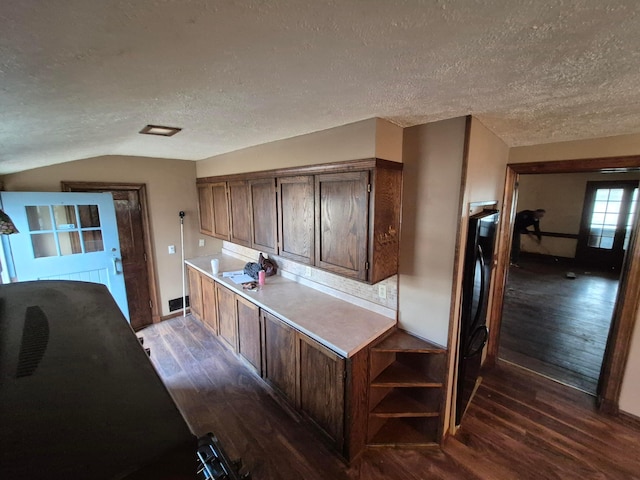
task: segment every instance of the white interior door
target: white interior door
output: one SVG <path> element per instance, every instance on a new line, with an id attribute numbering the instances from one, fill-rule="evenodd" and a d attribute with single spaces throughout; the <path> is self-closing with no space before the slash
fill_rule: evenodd
<path id="1" fill-rule="evenodd" d="M 48 280 L 73 280 L 104 284 L 108 288 L 125 317 L 129 320 L 128 309 L 114 204 L 111 193 L 0 192 L 3 208 L 13 221 L 20 233 L 9 236 L 11 255 L 17 281 Z"/>

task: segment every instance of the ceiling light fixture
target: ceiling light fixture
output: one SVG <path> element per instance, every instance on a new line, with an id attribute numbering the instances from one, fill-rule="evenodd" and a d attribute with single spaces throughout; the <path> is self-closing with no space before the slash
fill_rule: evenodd
<path id="1" fill-rule="evenodd" d="M 147 125 L 138 133 L 143 134 L 166 136 L 168 137 L 174 135 L 182 130 L 182 128 L 151 125 Z"/>

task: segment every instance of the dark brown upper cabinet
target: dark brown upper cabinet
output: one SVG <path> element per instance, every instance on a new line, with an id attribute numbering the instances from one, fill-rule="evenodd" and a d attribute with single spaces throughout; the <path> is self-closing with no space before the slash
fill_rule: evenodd
<path id="1" fill-rule="evenodd" d="M 210 185 L 212 200 L 212 236 L 225 240 L 230 240 L 230 229 L 229 206 L 227 187 L 227 182 L 217 182 Z"/>
<path id="2" fill-rule="evenodd" d="M 231 181 L 227 182 L 229 197 L 229 205 L 231 230 L 230 241 L 244 246 L 251 247 L 252 243 L 251 207 L 249 186 L 249 182 L 245 180 Z"/>
<path id="3" fill-rule="evenodd" d="M 251 247 L 264 252 L 278 254 L 276 185 L 275 178 L 267 178 L 265 179 L 249 180 L 249 187 L 251 207 L 252 238 Z"/>
<path id="4" fill-rule="evenodd" d="M 402 175 L 402 164 L 379 159 L 359 160 L 197 179 L 198 189 L 203 185 L 226 185 L 228 194 L 228 205 L 230 232 L 228 239 L 232 242 L 330 271 L 334 273 L 370 283 L 375 283 L 397 273 L 398 262 Z M 212 186 L 213 213 L 212 230 L 216 232 L 218 220 L 216 205 L 216 190 Z M 199 198 L 205 202 L 207 193 L 203 193 Z"/>
<path id="5" fill-rule="evenodd" d="M 315 209 L 314 180 L 313 176 L 278 177 L 278 200 L 279 210 L 278 227 L 280 243 L 279 255 L 286 258 L 305 264 L 313 265 L 315 257 Z"/>
<path id="6" fill-rule="evenodd" d="M 361 171 L 315 175 L 315 201 L 316 221 L 315 250 L 316 266 L 338 274 L 367 281 L 368 258 L 367 253 L 368 212 L 369 196 L 369 171 Z"/>
<path id="7" fill-rule="evenodd" d="M 199 212 L 200 232 L 209 235 L 213 235 L 213 206 L 211 185 L 206 184 L 204 185 L 199 185 L 198 188 Z"/>

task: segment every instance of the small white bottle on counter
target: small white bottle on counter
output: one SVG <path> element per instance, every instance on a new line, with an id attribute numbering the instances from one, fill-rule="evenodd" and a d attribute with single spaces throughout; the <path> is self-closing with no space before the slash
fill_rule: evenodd
<path id="1" fill-rule="evenodd" d="M 213 275 L 217 275 L 219 272 L 219 259 L 215 258 L 211 260 L 211 266 Z"/>

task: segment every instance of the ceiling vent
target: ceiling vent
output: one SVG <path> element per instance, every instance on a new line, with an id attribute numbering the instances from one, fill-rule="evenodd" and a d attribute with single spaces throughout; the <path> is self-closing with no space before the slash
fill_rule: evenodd
<path id="1" fill-rule="evenodd" d="M 161 136 L 165 136 L 169 137 L 174 135 L 182 130 L 181 128 L 152 125 L 147 125 L 138 133 L 142 134 L 157 135 Z"/>

